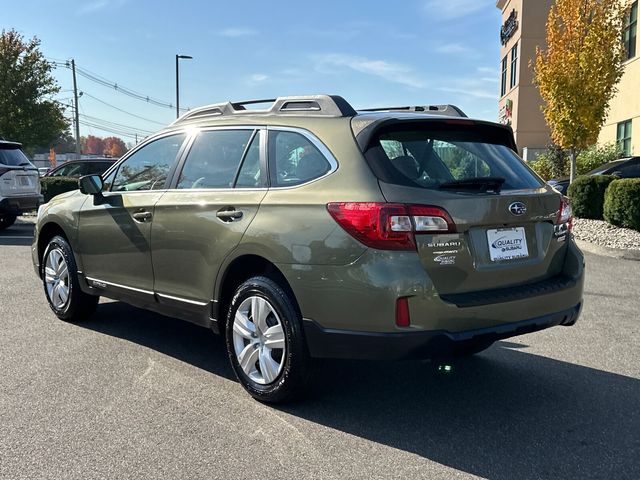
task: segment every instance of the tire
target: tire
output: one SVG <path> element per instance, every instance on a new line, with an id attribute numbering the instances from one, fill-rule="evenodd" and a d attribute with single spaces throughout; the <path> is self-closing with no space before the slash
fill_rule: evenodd
<path id="1" fill-rule="evenodd" d="M 481 352 L 491 347 L 495 343 L 492 341 L 477 341 L 479 342 L 472 343 L 462 346 L 457 347 L 454 353 L 454 357 L 462 358 L 471 356 Z"/>
<path id="2" fill-rule="evenodd" d="M 292 297 L 275 281 L 266 277 L 258 276 L 249 279 L 239 286 L 234 295 L 227 315 L 225 334 L 228 353 L 232 367 L 240 383 L 251 396 L 259 401 L 267 403 L 279 403 L 299 398 L 306 390 L 311 372 L 311 360 L 309 356 L 303 334 L 300 315 Z M 253 322 L 255 314 L 260 317 Z"/>
<path id="3" fill-rule="evenodd" d="M 72 249 L 66 239 L 60 236 L 55 236 L 49 242 L 43 255 L 42 265 L 43 271 L 42 277 L 45 295 L 50 307 L 57 317 L 65 321 L 74 322 L 85 320 L 95 312 L 99 300 L 98 296 L 86 294 L 80 289 L 75 260 Z"/>
<path id="4" fill-rule="evenodd" d="M 14 224 L 17 218 L 15 215 L 5 216 L 7 215 L 3 216 L 0 216 L 0 231 L 5 229 L 8 228 Z"/>

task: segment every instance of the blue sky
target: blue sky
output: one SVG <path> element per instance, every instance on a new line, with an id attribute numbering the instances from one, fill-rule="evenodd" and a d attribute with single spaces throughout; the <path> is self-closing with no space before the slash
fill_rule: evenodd
<path id="1" fill-rule="evenodd" d="M 493 0 L 454 0 L 338 1 L 306 2 L 286 0 L 250 1 L 86 0 L 23 0 L 4 3 L 1 28 L 14 28 L 26 37 L 39 36 L 45 57 L 59 61 L 74 58 L 77 65 L 112 82 L 168 103 L 175 103 L 175 53 L 188 54 L 195 59 L 180 61 L 181 106 L 193 107 L 222 101 L 272 97 L 291 94 L 328 93 L 342 95 L 356 107 L 454 103 L 474 117 L 496 120 L 497 114 L 500 13 Z M 175 111 L 141 102 L 79 76 L 79 90 L 87 93 L 79 101 L 82 116 L 127 126 L 122 130 L 131 134 L 157 130 L 175 118 Z M 70 70 L 61 67 L 54 72 L 63 90 L 59 97 L 68 103 L 72 84 Z M 81 118 L 81 134 L 110 135 L 108 131 L 84 125 Z M 102 101 L 146 120 L 118 111 Z"/>

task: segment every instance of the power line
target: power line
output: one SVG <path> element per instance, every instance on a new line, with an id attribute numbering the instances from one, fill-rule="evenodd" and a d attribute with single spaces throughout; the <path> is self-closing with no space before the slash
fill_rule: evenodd
<path id="1" fill-rule="evenodd" d="M 76 65 L 76 70 L 78 74 L 89 80 L 106 87 L 111 88 L 120 93 L 127 95 L 131 97 L 157 106 L 171 109 L 175 108 L 174 104 L 158 99 L 123 86 L 119 84 L 86 69 Z M 59 66 L 70 68 L 68 62 L 63 63 L 52 59 L 52 63 Z M 181 108 L 180 110 L 185 112 L 189 110 L 188 108 Z"/>
<path id="2" fill-rule="evenodd" d="M 120 128 L 125 128 L 149 134 L 153 133 L 153 131 L 127 125 L 116 122 L 110 121 L 84 114 L 82 114 L 83 117 L 88 119 L 92 121 L 96 121 L 111 125 Z"/>
<path id="3" fill-rule="evenodd" d="M 96 97 L 83 90 L 82 93 L 83 96 L 87 96 L 103 104 L 121 112 L 142 120 L 156 124 L 162 126 L 166 126 L 166 123 L 164 123 L 149 119 L 127 111 L 115 106 Z"/>

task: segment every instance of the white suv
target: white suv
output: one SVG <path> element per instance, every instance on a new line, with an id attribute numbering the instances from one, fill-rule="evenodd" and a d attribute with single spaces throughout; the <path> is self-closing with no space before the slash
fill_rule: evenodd
<path id="1" fill-rule="evenodd" d="M 38 171 L 22 151 L 19 143 L 0 140 L 0 231 L 12 225 L 20 214 L 37 209 L 44 199 L 40 193 L 40 187 Z"/>

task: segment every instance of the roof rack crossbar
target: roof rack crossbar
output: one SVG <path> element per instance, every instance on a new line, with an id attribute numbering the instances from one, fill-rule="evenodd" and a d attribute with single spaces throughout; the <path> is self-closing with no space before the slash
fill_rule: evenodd
<path id="1" fill-rule="evenodd" d="M 454 116 L 467 118 L 467 116 L 459 107 L 449 104 L 447 105 L 434 105 L 412 106 L 382 107 L 363 109 L 359 110 L 362 112 L 398 111 L 421 113 L 426 113 L 440 115 Z"/>
<path id="2" fill-rule="evenodd" d="M 336 117 L 350 117 L 358 114 L 344 98 L 334 95 L 309 95 L 307 96 L 295 96 L 279 97 L 275 99 L 262 99 L 228 102 L 209 105 L 189 111 L 172 123 L 172 125 L 200 118 L 214 116 L 227 116 L 249 114 L 266 115 L 294 115 L 303 112 L 309 115 Z M 262 104 L 271 103 L 271 108 L 255 110 L 246 109 L 245 105 Z"/>

